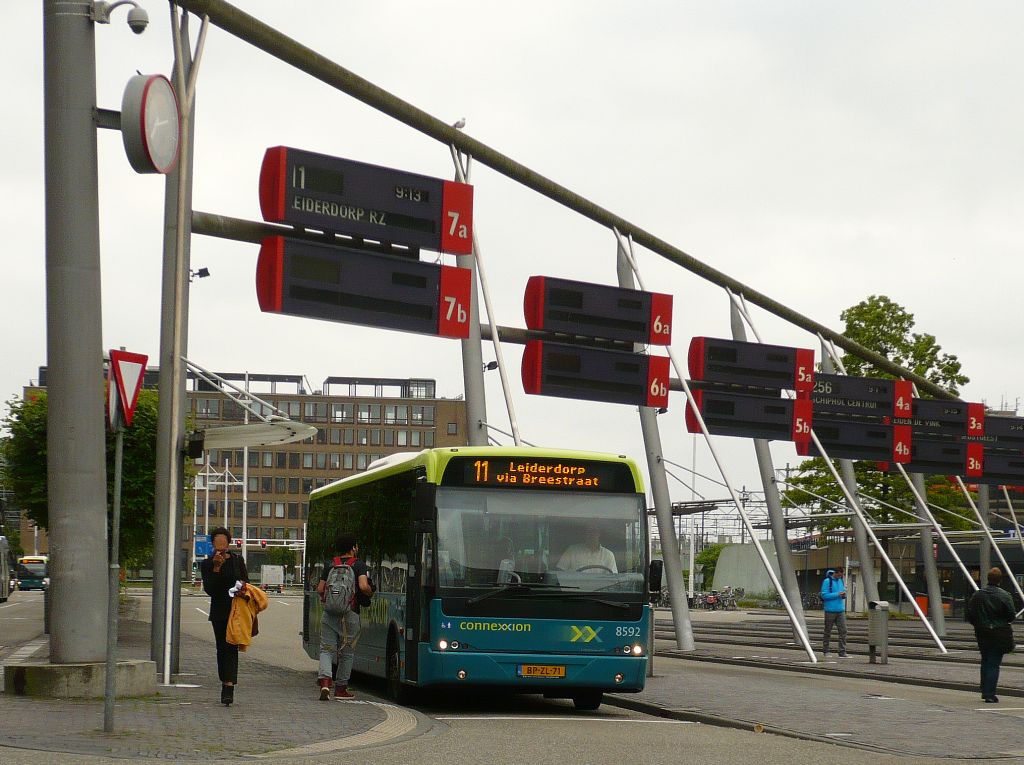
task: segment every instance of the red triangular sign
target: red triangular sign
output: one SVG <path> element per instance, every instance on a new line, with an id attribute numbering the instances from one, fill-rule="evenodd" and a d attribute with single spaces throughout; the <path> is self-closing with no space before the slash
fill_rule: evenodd
<path id="1" fill-rule="evenodd" d="M 126 426 L 131 425 L 139 393 L 142 387 L 148 356 L 119 350 L 110 350 L 110 363 L 113 374 L 113 380 L 116 388 L 121 410 Z"/>

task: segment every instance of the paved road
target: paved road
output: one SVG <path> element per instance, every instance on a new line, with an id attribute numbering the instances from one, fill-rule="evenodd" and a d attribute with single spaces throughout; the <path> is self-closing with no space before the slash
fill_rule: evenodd
<path id="1" fill-rule="evenodd" d="M 41 636 L 43 632 L 42 602 L 43 596 L 40 591 L 14 592 L 6 603 L 0 605 L 0 664 L 20 646 Z"/>

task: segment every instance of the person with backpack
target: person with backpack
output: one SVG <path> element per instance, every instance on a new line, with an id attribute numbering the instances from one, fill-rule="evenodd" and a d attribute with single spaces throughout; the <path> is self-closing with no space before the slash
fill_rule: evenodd
<path id="1" fill-rule="evenodd" d="M 827 657 L 829 652 L 831 633 L 834 625 L 837 629 L 839 647 L 838 658 L 847 658 L 846 645 L 847 638 L 846 609 L 846 591 L 843 579 L 844 568 L 838 567 L 827 571 L 821 587 L 821 597 L 824 611 L 823 654 Z"/>
<path id="2" fill-rule="evenodd" d="M 348 688 L 354 657 L 354 651 L 361 629 L 359 607 L 368 605 L 374 591 L 366 564 L 358 558 L 359 546 L 355 537 L 342 535 L 337 539 L 335 549 L 340 553 L 325 563 L 317 588 L 323 606 L 318 679 L 320 701 L 330 699 L 332 682 L 334 684 L 334 699 L 351 699 L 355 696 Z"/>
<path id="3" fill-rule="evenodd" d="M 987 585 L 974 593 L 967 604 L 966 619 L 974 628 L 981 658 L 980 667 L 980 689 L 984 703 L 999 703 L 996 691 L 1003 655 L 1015 649 L 1011 623 L 1015 618 L 1015 610 L 1011 595 L 999 586 L 1004 576 L 1000 568 L 993 567 L 987 573 Z"/>

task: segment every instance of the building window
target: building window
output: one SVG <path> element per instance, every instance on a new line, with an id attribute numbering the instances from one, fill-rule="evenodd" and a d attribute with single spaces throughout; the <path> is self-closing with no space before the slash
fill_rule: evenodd
<path id="1" fill-rule="evenodd" d="M 256 518 L 258 513 L 258 503 L 255 501 L 248 501 L 247 514 L 248 518 Z"/>
<path id="2" fill-rule="evenodd" d="M 346 445 L 353 445 L 355 440 L 355 430 L 352 428 L 344 428 L 343 431 L 343 443 Z"/>
<path id="3" fill-rule="evenodd" d="M 301 409 L 301 402 L 297 401 L 278 401 L 278 408 L 290 419 L 297 419 L 300 417 Z"/>
<path id="4" fill-rule="evenodd" d="M 262 466 L 268 468 L 273 468 L 273 452 L 262 452 Z"/>
<path id="5" fill-rule="evenodd" d="M 237 526 L 232 527 L 232 533 L 233 539 L 242 539 L 242 528 Z"/>
<path id="6" fill-rule="evenodd" d="M 286 493 L 287 487 L 287 479 L 283 477 L 276 477 L 275 480 L 275 493 L 280 494 Z"/>
<path id="7" fill-rule="evenodd" d="M 260 463 L 260 451 L 250 451 L 248 458 L 248 466 L 252 468 L 259 467 Z"/>
<path id="8" fill-rule="evenodd" d="M 326 469 L 327 463 L 327 453 L 321 452 L 316 454 L 316 467 L 321 470 Z"/>
<path id="9" fill-rule="evenodd" d="M 398 430 L 397 433 L 397 446 L 407 446 L 408 442 L 408 432 L 404 430 Z"/>
<path id="10" fill-rule="evenodd" d="M 365 470 L 368 464 L 367 457 L 366 453 L 360 453 L 356 455 L 356 470 Z"/>
<path id="11" fill-rule="evenodd" d="M 232 510 L 232 516 L 236 518 L 242 518 L 242 502 L 237 500 L 231 502 Z"/>
<path id="12" fill-rule="evenodd" d="M 384 405 L 384 415 L 383 424 L 396 424 L 396 405 Z"/>
<path id="13" fill-rule="evenodd" d="M 288 455 L 288 468 L 294 470 L 299 469 L 300 465 L 301 459 L 300 453 L 296 452 L 290 452 Z"/>
<path id="14" fill-rule="evenodd" d="M 298 494 L 300 487 L 300 482 L 298 477 L 292 477 L 288 479 L 288 494 Z"/>
<path id="15" fill-rule="evenodd" d="M 356 440 L 357 445 L 361 445 L 365 446 L 368 442 L 368 429 L 357 429 Z"/>
<path id="16" fill-rule="evenodd" d="M 288 513 L 287 518 L 294 520 L 298 519 L 298 502 L 289 502 L 287 506 Z"/>
<path id="17" fill-rule="evenodd" d="M 261 518 L 270 518 L 271 516 L 272 503 L 268 502 L 262 502 L 261 505 Z"/>
<path id="18" fill-rule="evenodd" d="M 410 424 L 419 425 L 434 425 L 434 406 L 412 406 Z"/>
<path id="19" fill-rule="evenodd" d="M 214 398 L 196 398 L 196 409 L 197 417 L 203 419 L 215 419 L 220 417 L 221 405 L 221 400 Z"/>
<path id="20" fill-rule="evenodd" d="M 384 446 L 394 446 L 395 442 L 395 430 L 386 429 L 383 433 L 383 442 Z"/>
<path id="21" fill-rule="evenodd" d="M 330 457 L 330 461 L 329 465 L 331 470 L 336 470 L 340 469 L 341 465 L 341 453 L 331 453 Z"/>
<path id="22" fill-rule="evenodd" d="M 276 466 L 278 469 L 282 469 L 286 468 L 287 464 L 287 452 L 276 452 Z"/>
<path id="23" fill-rule="evenodd" d="M 378 447 L 381 443 L 381 429 L 370 429 L 370 444 Z"/>
<path id="24" fill-rule="evenodd" d="M 275 504 L 275 518 L 285 518 L 285 503 L 279 502 Z"/>
<path id="25" fill-rule="evenodd" d="M 319 428 L 316 433 L 315 442 L 318 444 L 326 444 L 328 441 L 328 429 L 324 428 Z"/>
<path id="26" fill-rule="evenodd" d="M 327 404 L 323 402 L 307 402 L 305 405 L 305 420 L 310 421 L 322 422 L 327 420 Z"/>
<path id="27" fill-rule="evenodd" d="M 432 430 L 424 432 L 424 446 L 427 448 L 434 448 L 434 432 L 435 431 Z"/>
<path id="28" fill-rule="evenodd" d="M 408 405 L 396 405 L 396 411 L 394 424 L 404 425 L 408 423 Z"/>
<path id="29" fill-rule="evenodd" d="M 344 469 L 349 470 L 353 469 L 353 453 L 345 453 L 343 456 L 343 465 Z"/>
<path id="30" fill-rule="evenodd" d="M 300 517 L 302 520 L 306 520 L 308 516 L 308 503 L 300 503 Z M 300 535 L 302 530 L 299 530 Z"/>
<path id="31" fill-rule="evenodd" d="M 313 465 L 313 453 L 303 453 L 302 458 L 302 467 L 308 469 L 312 469 Z"/>
<path id="32" fill-rule="evenodd" d="M 312 491 L 313 487 L 313 480 L 310 478 L 302 478 L 302 493 L 308 495 Z"/>
<path id="33" fill-rule="evenodd" d="M 410 432 L 410 445 L 415 447 L 421 446 L 421 431 L 414 430 Z"/>
<path id="34" fill-rule="evenodd" d="M 458 431 L 457 424 L 456 422 L 449 422 L 447 426 L 447 435 L 457 435 Z"/>
<path id="35" fill-rule="evenodd" d="M 258 493 L 259 489 L 259 477 L 251 476 L 248 479 L 248 491 L 254 493 Z"/>
<path id="36" fill-rule="evenodd" d="M 273 493 L 273 479 L 270 477 L 263 477 L 261 480 L 261 493 Z"/>
<path id="37" fill-rule="evenodd" d="M 341 445 L 341 428 L 330 428 L 330 438 L 329 442 L 333 445 Z"/>
<path id="38" fill-rule="evenodd" d="M 354 421 L 354 405 L 350 403 L 337 404 L 332 404 L 332 421 L 350 423 Z"/>

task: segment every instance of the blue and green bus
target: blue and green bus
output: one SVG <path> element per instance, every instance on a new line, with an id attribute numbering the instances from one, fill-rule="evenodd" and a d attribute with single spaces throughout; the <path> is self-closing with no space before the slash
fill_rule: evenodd
<path id="1" fill-rule="evenodd" d="M 44 591 L 49 587 L 48 555 L 27 555 L 17 558 L 16 575 L 19 591 L 24 591 L 36 589 Z"/>
<path id="2" fill-rule="evenodd" d="M 0 535 L 0 604 L 7 601 L 13 589 L 13 580 L 10 553 L 8 539 L 4 536 Z"/>
<path id="3" fill-rule="evenodd" d="M 635 692 L 644 689 L 649 644 L 648 547 L 644 492 L 637 466 L 628 458 L 594 453 L 526 448 L 461 447 L 432 449 L 379 459 L 364 473 L 329 484 L 310 493 L 303 631 L 304 648 L 311 657 L 318 657 L 321 607 L 315 588 L 338 534 L 355 534 L 377 590 L 370 606 L 362 608 L 362 633 L 356 649 L 354 670 L 385 677 L 389 696 L 404 703 L 417 688 L 484 686 L 572 699 L 579 709 L 597 709 L 605 692 Z"/>

